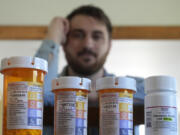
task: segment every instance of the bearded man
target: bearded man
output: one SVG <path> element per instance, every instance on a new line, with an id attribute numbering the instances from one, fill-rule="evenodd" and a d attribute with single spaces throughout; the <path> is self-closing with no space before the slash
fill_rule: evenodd
<path id="1" fill-rule="evenodd" d="M 43 135 L 53 135 L 53 122 L 54 100 L 54 96 L 51 90 L 51 81 L 58 76 L 76 76 L 85 77 L 91 79 L 92 83 L 92 89 L 89 95 L 89 99 L 88 125 L 88 129 L 89 135 L 98 135 L 98 98 L 97 94 L 95 90 L 95 81 L 99 78 L 107 76 L 115 76 L 112 74 L 107 73 L 104 68 L 104 64 L 109 53 L 111 48 L 111 44 L 112 36 L 111 38 L 112 30 L 112 26 L 110 21 L 106 14 L 99 8 L 91 5 L 86 5 L 78 8 L 72 11 L 66 18 L 60 17 L 55 17 L 51 22 L 49 26 L 46 38 L 43 42 L 36 55 L 37 56 L 48 60 L 49 66 L 49 70 L 45 80 L 45 84 L 44 89 L 45 89 L 44 96 L 44 128 Z M 64 69 L 61 74 L 57 74 L 58 68 L 58 61 L 59 45 L 61 45 L 64 51 L 68 65 Z M 139 93 L 136 99 L 138 101 L 139 99 L 142 103 L 144 96 L 143 92 L 137 92 Z M 136 79 L 139 84 L 144 82 L 140 79 L 140 82 L 137 77 Z M 138 85 L 137 90 L 144 85 Z"/>

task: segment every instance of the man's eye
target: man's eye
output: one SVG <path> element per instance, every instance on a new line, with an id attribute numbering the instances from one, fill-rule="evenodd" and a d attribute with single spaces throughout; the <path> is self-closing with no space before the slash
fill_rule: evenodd
<path id="1" fill-rule="evenodd" d="M 80 39 L 84 37 L 85 36 L 81 33 L 72 33 L 72 37 L 76 38 L 80 38 Z"/>
<path id="2" fill-rule="evenodd" d="M 97 41 L 98 40 L 102 39 L 102 35 L 96 34 L 94 36 L 93 34 L 93 39 Z"/>

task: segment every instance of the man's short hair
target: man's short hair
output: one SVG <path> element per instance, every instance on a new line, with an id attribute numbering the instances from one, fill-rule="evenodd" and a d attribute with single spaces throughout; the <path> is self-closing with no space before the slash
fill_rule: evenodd
<path id="1" fill-rule="evenodd" d="M 83 5 L 85 6 L 81 6 L 72 11 L 66 18 L 70 21 L 73 20 L 71 19 L 77 15 L 86 15 L 92 17 L 101 22 L 105 24 L 106 27 L 109 34 L 110 39 L 111 38 L 112 30 L 112 25 L 110 20 L 106 14 L 105 14 L 103 10 L 98 7 L 91 5 Z"/>

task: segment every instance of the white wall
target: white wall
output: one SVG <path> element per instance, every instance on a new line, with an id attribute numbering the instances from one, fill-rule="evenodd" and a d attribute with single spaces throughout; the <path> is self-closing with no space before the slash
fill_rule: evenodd
<path id="1" fill-rule="evenodd" d="M 37 0 L 0 0 L 0 25 L 39 25 L 47 25 L 51 19 L 55 16 L 64 16 L 68 14 L 71 10 L 80 5 L 84 4 L 88 4 L 90 3 L 102 7 L 111 19 L 114 25 L 171 25 L 180 25 L 180 7 L 179 9 L 180 1 L 178 0 L 93 0 Z"/>

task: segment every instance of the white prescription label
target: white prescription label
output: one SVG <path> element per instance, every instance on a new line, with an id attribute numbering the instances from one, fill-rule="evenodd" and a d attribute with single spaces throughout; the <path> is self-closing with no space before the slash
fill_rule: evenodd
<path id="1" fill-rule="evenodd" d="M 119 92 L 115 93 L 104 93 L 100 95 L 100 104 L 101 102 L 100 111 L 100 125 L 101 125 L 100 129 L 101 135 L 132 135 L 133 133 L 133 95 L 129 93 Z"/>
<path id="2" fill-rule="evenodd" d="M 82 95 L 84 94 L 77 92 L 73 92 L 68 91 L 64 92 L 61 92 L 57 95 L 56 100 L 57 107 L 56 108 L 56 116 L 57 116 L 55 121 L 56 123 L 56 133 L 60 133 L 63 135 L 87 135 L 87 104 L 88 100 L 87 99 L 87 95 Z"/>
<path id="3" fill-rule="evenodd" d="M 145 109 L 146 117 L 146 134 L 149 135 L 177 135 L 177 109 L 176 107 L 162 106 L 156 106 L 152 107 L 148 107 Z"/>
<path id="4" fill-rule="evenodd" d="M 42 114 L 43 110 L 42 91 L 42 85 L 38 83 L 28 82 L 14 82 L 8 84 L 8 89 L 7 108 L 7 128 L 10 129 L 42 129 Z"/>

